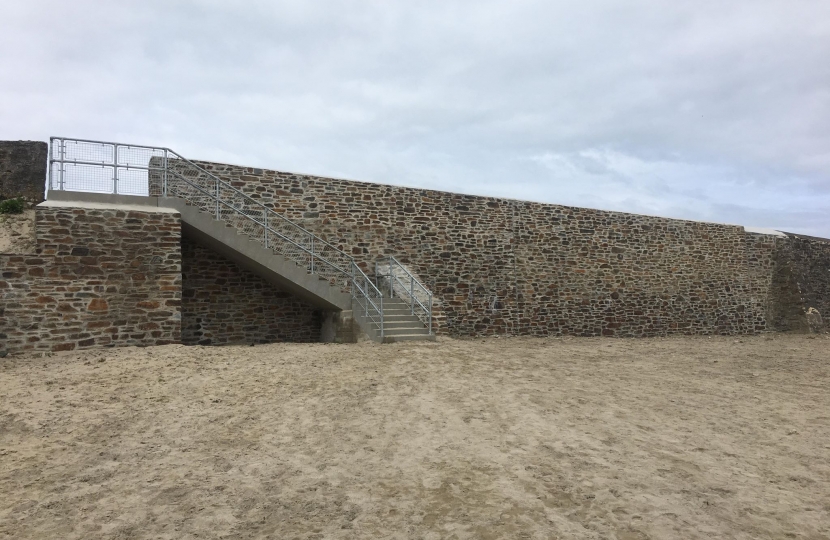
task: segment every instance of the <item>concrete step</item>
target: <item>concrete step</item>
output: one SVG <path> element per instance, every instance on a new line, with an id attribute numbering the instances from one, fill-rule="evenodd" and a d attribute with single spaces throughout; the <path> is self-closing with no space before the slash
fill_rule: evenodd
<path id="1" fill-rule="evenodd" d="M 411 315 L 413 314 L 411 309 L 409 309 L 387 308 L 385 304 L 383 307 L 383 315 Z"/>
<path id="2" fill-rule="evenodd" d="M 429 335 L 429 332 L 424 329 L 400 329 L 392 330 L 386 329 L 384 333 L 384 337 L 393 336 L 398 336 L 415 335 L 424 336 Z"/>
<path id="3" fill-rule="evenodd" d="M 421 320 L 415 315 L 413 315 L 408 312 L 393 312 L 391 313 L 384 310 L 383 313 L 385 321 L 387 319 L 391 320 L 393 319 L 404 320 L 402 319 L 411 320 Z"/>
<path id="4" fill-rule="evenodd" d="M 424 328 L 427 326 L 419 320 L 410 318 L 403 319 L 399 318 L 384 318 L 384 325 L 391 328 L 400 327 L 409 327 Z"/>
<path id="5" fill-rule="evenodd" d="M 430 333 L 427 328 L 421 327 L 398 328 L 394 329 L 385 329 L 384 335 L 401 335 L 416 334 L 421 335 Z"/>
<path id="6" fill-rule="evenodd" d="M 427 335 L 401 335 L 385 336 L 382 343 L 391 343 L 407 341 L 435 341 L 435 336 L 426 334 Z"/>
<path id="7" fill-rule="evenodd" d="M 384 328 L 390 329 L 407 328 L 424 328 L 424 325 L 419 321 L 397 320 L 392 321 L 388 320 L 384 320 Z"/>
<path id="8" fill-rule="evenodd" d="M 409 311 L 413 311 L 411 306 L 407 304 L 400 304 L 396 303 L 391 305 L 388 300 L 384 299 L 383 305 L 385 310 L 387 307 L 391 309 L 396 309 Z M 417 304 L 416 306 L 414 312 L 423 311 Z"/>

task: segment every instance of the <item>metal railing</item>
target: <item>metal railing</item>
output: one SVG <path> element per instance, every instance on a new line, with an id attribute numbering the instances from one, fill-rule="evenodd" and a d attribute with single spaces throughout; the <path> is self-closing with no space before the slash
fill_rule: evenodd
<path id="1" fill-rule="evenodd" d="M 390 298 L 399 297 L 410 306 L 411 313 L 419 318 L 428 329 L 430 334 L 433 334 L 432 319 L 433 295 L 409 270 L 393 257 L 389 257 L 376 261 L 375 273 L 383 290 L 388 290 Z"/>
<path id="2" fill-rule="evenodd" d="M 349 255 L 242 192 L 223 180 L 168 148 L 55 137 L 50 138 L 49 187 L 54 190 L 182 198 L 192 205 L 235 227 L 239 231 L 258 241 L 266 248 L 291 260 L 343 290 L 348 290 L 363 312 L 364 319 L 378 328 L 381 339 L 384 335 L 382 294 Z"/>

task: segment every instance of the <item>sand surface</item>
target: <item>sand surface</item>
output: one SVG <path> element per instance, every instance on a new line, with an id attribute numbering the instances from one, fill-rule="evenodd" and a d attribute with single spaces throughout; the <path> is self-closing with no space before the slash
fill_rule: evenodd
<path id="1" fill-rule="evenodd" d="M 36 247 L 35 232 L 35 209 L 29 209 L 20 214 L 0 214 L 0 253 L 21 254 L 33 253 Z"/>
<path id="2" fill-rule="evenodd" d="M 292 345 L 210 348 L 174 346 L 65 354 L 48 358 L 0 359 L 0 539 L 403 538 L 751 539 L 830 538 L 830 339 L 826 336 L 767 336 L 746 338 L 445 340 L 425 344 Z"/>

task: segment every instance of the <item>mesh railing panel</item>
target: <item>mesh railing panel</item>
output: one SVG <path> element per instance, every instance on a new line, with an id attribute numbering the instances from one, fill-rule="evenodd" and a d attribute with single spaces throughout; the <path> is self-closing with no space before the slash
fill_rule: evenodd
<path id="1" fill-rule="evenodd" d="M 163 157 L 165 154 L 165 149 L 144 147 L 128 145 L 117 145 L 117 164 L 125 166 L 137 166 L 148 167 L 152 158 L 157 157 Z"/>
<path id="2" fill-rule="evenodd" d="M 79 165 L 72 163 L 63 163 L 61 168 L 53 168 L 53 182 L 52 189 L 62 189 L 70 191 L 80 191 L 98 193 L 114 193 L 114 177 L 113 168 L 102 166 Z"/>
<path id="3" fill-rule="evenodd" d="M 166 149 L 158 148 L 151 148 L 103 142 L 67 139 L 53 139 L 50 151 L 50 189 L 60 190 L 133 195 L 148 195 L 150 161 L 155 157 L 163 157 Z"/>
<path id="4" fill-rule="evenodd" d="M 71 140 L 63 142 L 63 147 L 58 150 L 61 154 L 61 159 L 65 161 L 83 161 L 92 163 L 109 164 L 113 164 L 116 145 L 111 143 L 103 143 Z"/>

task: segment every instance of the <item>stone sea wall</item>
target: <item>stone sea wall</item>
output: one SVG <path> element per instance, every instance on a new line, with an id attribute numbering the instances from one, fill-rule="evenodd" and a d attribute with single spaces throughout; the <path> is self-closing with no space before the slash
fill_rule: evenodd
<path id="1" fill-rule="evenodd" d="M 202 166 L 348 253 L 371 275 L 377 260 L 392 254 L 411 269 L 434 293 L 434 323 L 438 333 L 460 336 L 506 335 L 657 336 L 677 334 L 748 334 L 769 330 L 825 332 L 830 314 L 830 241 L 796 235 L 753 234 L 740 227 L 392 186 L 201 162 Z M 280 341 L 353 341 L 354 326 L 348 314 L 323 313 L 183 235 L 179 213 L 155 207 L 50 201 L 36 208 L 36 246 L 34 254 L 0 254 L 0 355 L 30 351 L 38 353 L 122 345 L 262 343 Z"/>
<path id="2" fill-rule="evenodd" d="M 492 334 L 610 336 L 654 336 L 674 334 L 750 334 L 767 329 L 765 282 L 775 244 L 774 237 L 753 238 L 738 226 L 705 223 L 367 183 L 204 162 L 198 164 L 349 253 L 371 274 L 376 258 L 392 254 L 411 267 L 435 293 L 439 332 L 467 336 Z"/>
<path id="3" fill-rule="evenodd" d="M 308 342 L 318 342 L 321 336 L 321 313 L 315 308 L 292 295 L 276 288 L 270 283 L 193 240 L 184 237 L 182 241 L 182 344 L 213 345 L 235 343 Z"/>
<path id="4" fill-rule="evenodd" d="M 39 206 L 36 210 L 37 247 L 35 255 L 0 254 L 0 354 L 12 352 L 47 352 L 82 349 L 102 346 L 155 345 L 180 342 L 181 336 L 180 302 L 181 294 L 180 215 L 169 211 L 145 211 L 84 207 Z"/>

